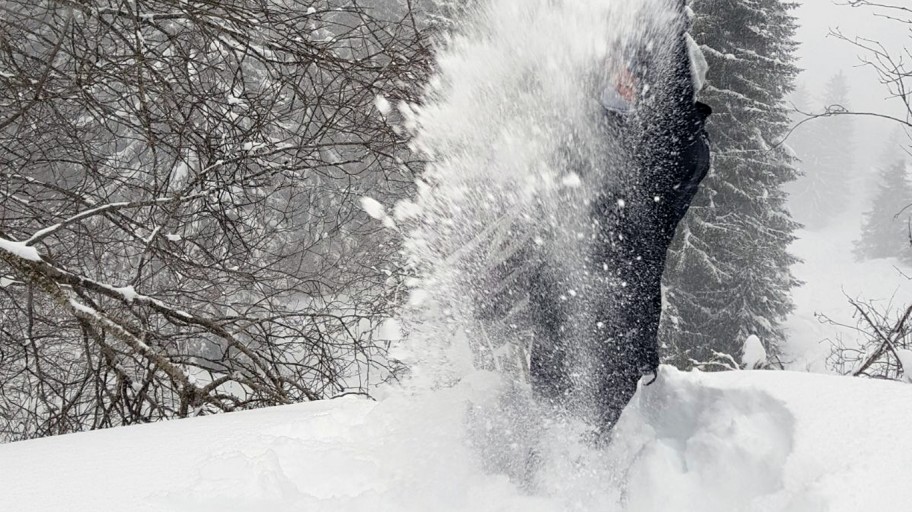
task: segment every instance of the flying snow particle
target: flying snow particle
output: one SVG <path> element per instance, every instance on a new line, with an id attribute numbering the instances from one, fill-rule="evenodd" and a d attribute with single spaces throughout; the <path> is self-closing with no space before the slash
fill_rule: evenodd
<path id="1" fill-rule="evenodd" d="M 417 217 L 422 213 L 421 207 L 412 201 L 403 200 L 396 203 L 393 213 L 394 218 L 398 221 L 403 221 Z"/>
<path id="2" fill-rule="evenodd" d="M 373 198 L 367 197 L 366 196 L 361 198 L 361 205 L 363 210 L 371 217 L 381 221 L 387 218 L 384 206 Z"/>
<path id="3" fill-rule="evenodd" d="M 380 114 L 387 117 L 392 110 L 392 106 L 386 98 L 381 95 L 377 95 L 375 99 L 374 104 Z"/>
<path id="4" fill-rule="evenodd" d="M 580 178 L 577 173 L 571 173 L 563 177 L 561 181 L 562 185 L 568 188 L 576 188 L 580 187 L 582 183 Z"/>
<path id="5" fill-rule="evenodd" d="M 414 307 L 421 306 L 428 298 L 428 292 L 424 290 L 420 289 L 415 289 L 410 293 L 408 301 L 409 305 Z"/>

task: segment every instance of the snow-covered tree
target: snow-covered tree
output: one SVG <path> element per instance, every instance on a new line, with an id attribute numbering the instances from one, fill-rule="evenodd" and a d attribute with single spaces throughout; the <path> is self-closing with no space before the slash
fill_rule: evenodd
<path id="1" fill-rule="evenodd" d="M 361 211 L 361 197 L 368 195 L 389 203 L 410 193 L 419 163 L 408 152 L 406 137 L 389 126 L 378 111 L 377 96 L 410 100 L 427 61 L 425 39 L 405 11 L 367 9 L 355 1 L 149 0 L 65 2 L 4 1 L 0 27 L 0 440 L 30 437 L 366 392 L 371 368 L 385 364 L 383 344 L 374 338 L 378 326 L 396 306 L 396 244 L 388 242 L 384 228 Z"/>
<path id="2" fill-rule="evenodd" d="M 855 253 L 859 259 L 895 257 L 912 264 L 912 246 L 910 246 L 910 229 L 912 229 L 912 212 L 909 208 L 912 203 L 912 186 L 908 178 L 907 164 L 903 159 L 884 168 L 880 174 L 879 187 L 874 199 L 872 209 L 865 214 L 861 238 L 856 242 Z"/>
<path id="3" fill-rule="evenodd" d="M 790 208 L 797 220 L 812 229 L 826 225 L 843 210 L 852 190 L 856 174 L 853 168 L 853 148 L 854 130 L 852 116 L 833 115 L 816 119 L 797 128 L 795 136 L 789 139 L 789 144 L 795 151 L 800 161 L 797 165 L 802 170 L 802 177 L 788 187 L 790 194 Z M 822 100 L 828 112 L 838 113 L 850 110 L 848 85 L 844 74 L 840 72 L 832 77 L 825 87 Z"/>
<path id="4" fill-rule="evenodd" d="M 784 147 L 775 145 L 784 137 L 789 125 L 789 112 L 784 100 L 791 91 L 798 70 L 795 64 L 795 3 L 778 0 L 700 0 L 693 3 L 696 16 L 692 34 L 703 50 L 709 64 L 708 82 L 701 99 L 715 109 L 708 126 L 713 145 L 714 165 L 685 221 L 681 225 L 669 257 L 665 275 L 666 308 L 661 337 L 665 360 L 686 368 L 696 361 L 711 361 L 718 352 L 737 357 L 746 339 L 751 335 L 759 337 L 774 362 L 784 337 L 779 324 L 793 308 L 788 291 L 798 283 L 789 269 L 796 260 L 787 250 L 797 226 L 786 209 L 783 185 L 795 179 L 797 174 L 792 157 Z"/>

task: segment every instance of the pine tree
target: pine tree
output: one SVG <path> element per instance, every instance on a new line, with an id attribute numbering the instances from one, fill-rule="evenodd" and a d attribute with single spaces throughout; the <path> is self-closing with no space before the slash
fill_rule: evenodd
<path id="1" fill-rule="evenodd" d="M 798 284 L 789 267 L 798 260 L 786 251 L 798 226 L 786 209 L 783 186 L 798 175 L 788 149 L 773 144 L 783 138 L 789 126 L 789 110 L 783 99 L 791 92 L 798 69 L 794 64 L 796 22 L 791 13 L 798 4 L 776 0 L 701 0 L 693 2 L 696 16 L 692 34 L 703 49 L 709 64 L 708 84 L 701 98 L 715 109 L 708 127 L 713 144 L 714 164 L 687 218 L 681 225 L 669 256 L 665 277 L 666 314 L 660 336 L 666 361 L 688 368 L 695 361 L 712 361 L 715 352 L 737 356 L 747 336 L 758 335 L 772 359 L 777 357 L 784 339 L 780 323 L 794 308 L 788 291 Z"/>
<path id="2" fill-rule="evenodd" d="M 900 160 L 884 168 L 880 174 L 880 184 L 871 210 L 865 214 L 861 238 L 856 242 L 855 253 L 858 259 L 896 257 L 908 263 L 912 263 L 912 248 L 910 248 L 910 224 L 912 217 L 909 207 L 912 202 L 912 186 L 908 179 L 906 161 Z"/>
<path id="3" fill-rule="evenodd" d="M 796 219 L 812 229 L 825 226 L 837 216 L 848 200 L 853 176 L 853 147 L 854 129 L 852 117 L 843 115 L 835 115 L 806 123 L 799 130 L 800 135 L 789 142 L 800 160 L 799 166 L 804 175 L 788 188 L 791 195 L 790 207 Z M 849 92 L 845 76 L 840 72 L 832 77 L 826 85 L 822 101 L 833 113 L 851 109 L 848 100 Z"/>

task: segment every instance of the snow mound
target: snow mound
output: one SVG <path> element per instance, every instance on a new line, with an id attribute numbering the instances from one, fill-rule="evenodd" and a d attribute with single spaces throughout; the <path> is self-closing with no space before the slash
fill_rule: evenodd
<path id="1" fill-rule="evenodd" d="M 627 411 L 615 434 L 619 441 L 615 456 L 621 467 L 630 467 L 625 478 L 627 490 L 626 500 L 630 510 L 663 510 L 672 503 L 679 510 L 723 511 L 754 510 L 751 505 L 763 502 L 783 490 L 785 485 L 782 470 L 793 451 L 795 420 L 785 404 L 761 389 L 725 389 L 701 384 L 698 379 L 677 379 L 666 370 L 651 389 L 641 392 Z"/>
<path id="2" fill-rule="evenodd" d="M 447 389 L 415 395 L 397 392 L 378 402 L 352 398 L 21 442 L 0 447 L 0 510 L 73 512 L 106 510 L 203 511 L 319 510 L 334 511 L 631 511 L 848 511 L 893 509 L 912 500 L 912 436 L 908 432 L 912 411 L 900 405 L 912 400 L 912 387 L 894 383 L 795 373 L 749 371 L 720 374 L 682 373 L 663 367 L 656 384 L 642 388 L 624 414 L 608 447 L 596 448 L 586 441 L 585 428 L 536 407 L 522 390 L 511 389 L 492 374 L 478 373 Z"/>
<path id="3" fill-rule="evenodd" d="M 750 369 L 755 369 L 760 368 L 767 363 L 767 354 L 761 340 L 755 335 L 749 335 L 745 341 L 742 348 L 741 361 L 745 368 Z"/>

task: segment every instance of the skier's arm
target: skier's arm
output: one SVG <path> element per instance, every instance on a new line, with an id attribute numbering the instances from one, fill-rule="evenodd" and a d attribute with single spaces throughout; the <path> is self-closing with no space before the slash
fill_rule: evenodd
<path id="1" fill-rule="evenodd" d="M 686 24 L 682 24 L 674 53 L 674 78 L 671 89 L 670 101 L 674 119 L 671 146 L 672 164 L 669 169 L 674 181 L 672 199 L 667 205 L 671 235 L 677 224 L 685 215 L 710 167 L 710 149 L 709 138 L 705 128 L 706 122 L 712 111 L 711 107 L 694 99 L 696 95 L 694 70 L 687 38 Z M 682 2 L 682 16 L 685 16 Z"/>

